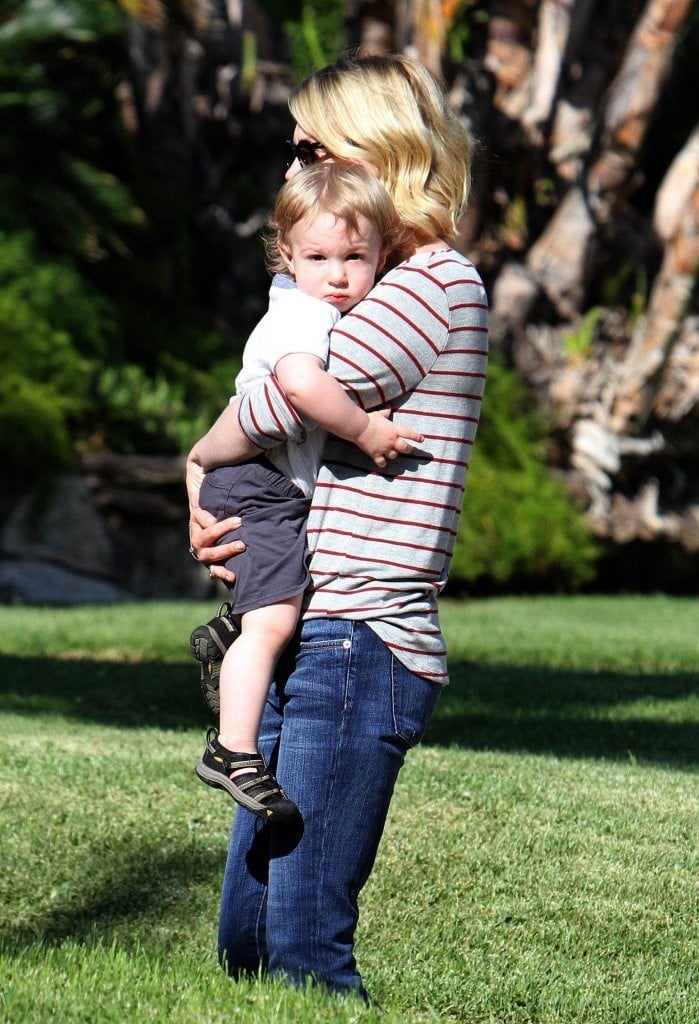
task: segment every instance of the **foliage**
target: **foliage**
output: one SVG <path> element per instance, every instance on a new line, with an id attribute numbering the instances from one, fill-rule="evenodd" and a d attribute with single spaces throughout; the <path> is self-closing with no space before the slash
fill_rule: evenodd
<path id="1" fill-rule="evenodd" d="M 583 359 L 591 353 L 597 330 L 603 311 L 600 306 L 592 306 L 584 315 L 575 328 L 567 333 L 564 338 L 564 346 L 566 354 L 573 360 Z"/>
<path id="2" fill-rule="evenodd" d="M 293 78 L 298 82 L 312 70 L 330 62 L 343 50 L 345 44 L 344 27 L 345 4 L 340 0 L 297 0 L 293 3 L 281 3 L 276 0 L 263 0 L 261 6 L 273 17 L 283 20 L 285 33 L 289 43 Z"/>
<path id="3" fill-rule="evenodd" d="M 489 15 L 481 0 L 451 0 L 451 2 L 443 5 L 443 13 L 447 22 L 447 43 L 450 59 L 456 63 L 463 63 L 468 59 L 473 40 L 474 29 L 481 25 L 488 20 Z"/>
<path id="4" fill-rule="evenodd" d="M 113 0 L 71 0 L 67 3 L 28 0 L 2 3 L 0 11 L 0 368 L 3 377 L 0 392 L 0 454 L 14 472 L 39 472 L 69 465 L 76 450 L 104 446 L 119 451 L 179 451 L 187 447 L 219 411 L 231 387 L 233 367 L 219 332 L 188 303 L 191 292 L 185 271 L 170 271 L 185 264 L 187 201 L 173 202 L 166 189 L 150 177 L 130 135 L 123 129 L 118 102 L 119 86 L 126 73 L 125 20 Z M 218 366 L 214 375 L 205 372 L 207 359 Z"/>
<path id="5" fill-rule="evenodd" d="M 37 262 L 31 234 L 4 235 L 0 231 L 0 336 L 4 340 L 0 352 L 0 457 L 13 473 L 36 472 L 69 465 L 71 460 L 73 426 L 84 418 L 86 410 L 92 406 L 91 385 L 96 364 L 95 359 L 108 345 L 109 321 L 102 298 L 87 291 L 78 273 L 67 263 Z"/>
<path id="6" fill-rule="evenodd" d="M 108 448 L 119 451 L 182 451 L 192 444 L 220 411 L 236 368 L 230 360 L 220 360 L 219 379 L 197 370 L 167 353 L 161 356 L 151 374 L 141 365 L 120 359 L 119 318 L 113 304 L 69 262 L 41 258 L 31 233 L 0 234 L 0 417 L 0 458 L 13 473 L 35 473 L 71 465 L 75 448 Z M 197 340 L 205 352 L 207 340 L 192 335 L 184 342 L 186 328 L 180 327 L 181 346 L 194 350 Z"/>
<path id="7" fill-rule="evenodd" d="M 14 477 L 31 475 L 39 476 L 47 471 L 68 468 L 72 460 L 72 440 L 67 427 L 65 413 L 59 396 L 50 388 L 39 384 L 33 385 L 25 378 L 11 373 L 0 375 L 0 457 L 7 473 Z M 0 310 L 0 332 L 4 329 Z"/>
<path id="8" fill-rule="evenodd" d="M 45 0 L 17 0 L 3 4 L 0 34 L 0 114 L 2 121 L 0 136 L 0 224 L 14 231 L 31 227 L 49 248 L 91 262 L 128 249 L 130 233 L 144 218 L 125 184 L 117 177 L 121 156 L 130 147 L 118 116 L 117 89 L 124 18 L 111 0 L 71 0 L 62 4 Z"/>
<path id="9" fill-rule="evenodd" d="M 186 451 L 209 427 L 222 408 L 227 391 L 224 385 L 218 386 L 213 378 L 205 374 L 198 374 L 187 365 L 165 361 L 168 373 L 159 372 L 153 377 L 148 376 L 142 367 L 132 363 L 108 366 L 101 371 L 96 382 L 96 394 L 103 416 L 103 442 L 122 452 L 158 453 Z M 231 371 L 228 389 L 234 376 Z"/>
<path id="10" fill-rule="evenodd" d="M 35 236 L 28 230 L 12 234 L 0 231 L 0 291 L 9 305 L 30 310 L 33 317 L 72 338 L 79 353 L 86 357 L 105 358 L 118 340 L 115 311 L 109 299 L 87 280 L 69 258 L 58 259 L 42 258 L 38 249 Z M 35 367 L 34 354 L 31 350 L 15 353 L 15 361 L 20 355 L 27 373 Z"/>
<path id="11" fill-rule="evenodd" d="M 581 512 L 576 509 L 563 483 L 553 478 L 544 460 L 547 428 L 520 378 L 491 357 L 481 421 L 469 471 L 468 488 L 451 570 L 451 585 L 465 584 L 489 588 L 515 587 L 575 590 L 593 578 L 597 550 Z"/>

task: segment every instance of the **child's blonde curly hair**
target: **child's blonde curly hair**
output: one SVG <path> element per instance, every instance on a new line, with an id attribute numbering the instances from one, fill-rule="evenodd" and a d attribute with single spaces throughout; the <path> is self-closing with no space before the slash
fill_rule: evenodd
<path id="1" fill-rule="evenodd" d="M 267 269 L 272 273 L 289 273 L 278 246 L 287 243 L 290 231 L 299 222 L 310 215 L 323 212 L 332 214 L 343 222 L 350 233 L 359 233 L 359 217 L 364 217 L 375 226 L 387 253 L 395 258 L 387 257 L 390 266 L 400 257 L 404 233 L 400 220 L 390 197 L 377 178 L 360 165 L 343 163 L 321 162 L 302 170 L 283 185 L 278 194 L 273 211 L 267 222 L 267 231 L 263 237 Z"/>

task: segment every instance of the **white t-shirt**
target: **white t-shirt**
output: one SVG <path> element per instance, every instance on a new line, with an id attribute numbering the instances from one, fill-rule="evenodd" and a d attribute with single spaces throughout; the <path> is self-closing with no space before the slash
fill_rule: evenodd
<path id="1" fill-rule="evenodd" d="M 260 385 L 275 368 L 281 357 L 295 353 L 307 353 L 317 356 L 326 367 L 328 361 L 330 332 L 340 318 L 340 312 L 327 302 L 312 297 L 300 291 L 291 278 L 276 274 L 270 286 L 268 310 L 253 330 L 244 348 L 242 368 L 235 381 L 236 396 L 240 396 Z M 265 455 L 300 488 L 308 498 L 312 494 L 326 439 L 326 432 L 318 428 L 307 432 L 305 439 L 301 444 L 291 440 L 286 444 L 268 450 Z"/>

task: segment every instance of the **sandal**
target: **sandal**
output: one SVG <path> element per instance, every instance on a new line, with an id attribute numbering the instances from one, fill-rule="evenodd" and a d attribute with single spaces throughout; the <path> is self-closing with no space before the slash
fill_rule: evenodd
<path id="1" fill-rule="evenodd" d="M 230 602 L 224 602 L 220 606 L 215 617 L 205 624 L 195 628 L 190 635 L 190 647 L 193 655 L 201 664 L 200 685 L 205 702 L 214 715 L 218 715 L 220 711 L 220 698 L 219 694 L 221 663 L 226 652 L 240 634 L 239 617 L 233 614 Z"/>
<path id="2" fill-rule="evenodd" d="M 212 787 L 224 789 L 235 801 L 253 813 L 270 821 L 286 821 L 299 813 L 296 804 L 288 798 L 274 776 L 269 770 L 262 756 L 258 754 L 232 752 L 218 742 L 218 730 L 212 727 L 207 731 L 207 746 L 201 761 L 195 767 L 195 772 L 201 780 Z M 244 769 L 244 774 L 231 778 L 231 772 Z"/>

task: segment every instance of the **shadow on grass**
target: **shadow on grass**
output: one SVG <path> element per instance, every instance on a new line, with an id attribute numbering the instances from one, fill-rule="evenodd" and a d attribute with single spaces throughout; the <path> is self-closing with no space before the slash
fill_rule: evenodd
<path id="1" fill-rule="evenodd" d="M 694 673 L 646 674 L 554 670 L 538 667 L 483 666 L 457 660 L 451 664 L 451 685 L 445 689 L 425 740 L 432 745 L 454 745 L 476 750 L 516 751 L 574 757 L 632 758 L 683 768 L 696 766 L 699 752 L 699 723 L 682 718 L 682 704 L 699 695 L 699 677 Z M 197 665 L 146 663 L 129 664 L 101 661 L 4 657 L 0 657 L 0 710 L 28 715 L 54 713 L 79 721 L 126 727 L 199 728 L 211 722 L 199 690 Z"/>
<path id="2" fill-rule="evenodd" d="M 0 929 L 0 944 L 11 950 L 34 945 L 38 942 L 47 945 L 58 944 L 67 939 L 90 945 L 98 941 L 110 945 L 118 934 L 120 943 L 128 940 L 146 946 L 153 932 L 160 932 L 171 914 L 187 928 L 187 919 L 182 917 L 183 894 L 191 893 L 194 878 L 197 886 L 210 886 L 222 878 L 226 853 L 203 849 L 170 849 L 166 852 L 159 846 L 144 844 L 121 849 L 112 846 L 103 860 L 104 872 L 93 878 L 78 877 L 74 886 L 63 886 L 53 894 L 55 909 L 42 911 L 33 922 L 19 926 L 6 925 Z"/>
<path id="3" fill-rule="evenodd" d="M 211 715 L 205 704 L 199 688 L 199 666 L 156 662 L 126 663 L 85 659 L 27 658 L 0 656 L 0 711 L 24 714 L 57 714 L 76 720 L 111 726 L 174 728 L 199 728 L 211 723 Z"/>
<path id="4" fill-rule="evenodd" d="M 694 673 L 642 674 L 553 669 L 534 667 L 483 666 L 458 661 L 451 666 L 451 681 L 430 724 L 425 742 L 433 744 L 456 745 L 470 749 L 521 752 L 569 757 L 587 757 L 650 762 L 688 769 L 695 767 L 699 759 L 699 722 L 687 710 L 687 704 L 699 696 L 699 677 Z"/>

